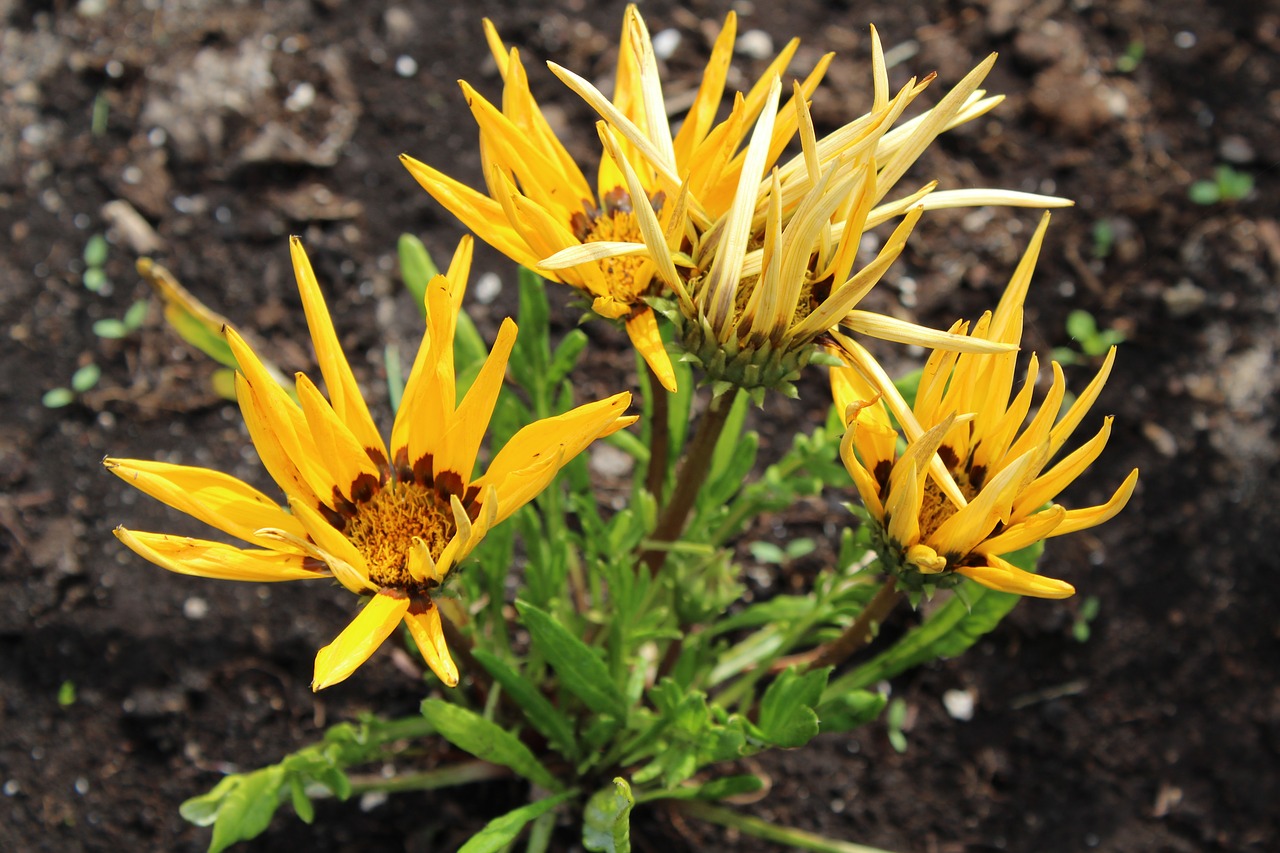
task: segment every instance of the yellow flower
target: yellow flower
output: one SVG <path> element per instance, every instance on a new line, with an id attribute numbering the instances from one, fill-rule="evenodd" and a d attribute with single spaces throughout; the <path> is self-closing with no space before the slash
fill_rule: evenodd
<path id="1" fill-rule="evenodd" d="M 642 245 L 642 215 L 666 223 L 679 220 L 676 201 L 685 182 L 698 190 L 696 217 L 708 225 L 731 198 L 744 158 L 731 156 L 765 103 L 769 80 L 788 67 L 799 41 L 786 45 L 762 80 L 745 97 L 738 95 L 730 118 L 713 128 L 736 38 L 736 16 L 730 12 L 714 47 L 698 93 L 680 132 L 673 137 L 662 102 L 657 65 L 647 29 L 634 5 L 625 12 L 613 101 L 600 96 L 603 106 L 640 132 L 639 140 L 624 142 L 601 160 L 595 190 L 554 134 L 530 92 L 526 72 L 515 49 L 507 50 L 490 21 L 485 21 L 486 37 L 504 82 L 501 110 L 464 82 L 460 83 L 480 129 L 481 154 L 488 194 L 478 192 L 405 154 L 401 160 L 426 191 L 483 239 L 515 261 L 585 292 L 600 316 L 624 321 L 632 342 L 665 387 L 674 392 L 676 379 L 648 299 L 663 295 L 663 277 L 656 278 L 653 260 L 634 254 L 608 253 L 609 246 Z M 554 270 L 541 265 L 541 260 L 573 246 L 603 255 Z M 824 57 L 802 86 L 806 98 L 817 85 L 832 57 Z M 586 82 L 553 64 L 554 71 L 576 88 Z M 775 158 L 791 133 L 780 122 Z M 622 169 L 635 172 L 639 182 L 628 183 Z"/>
<path id="2" fill-rule="evenodd" d="M 918 590 L 925 584 L 948 586 L 963 576 L 996 590 L 1045 598 L 1063 598 L 1075 593 L 1070 584 L 1024 571 L 1001 557 L 1047 538 L 1090 528 L 1112 518 L 1127 504 L 1139 473 L 1134 469 L 1107 503 L 1071 511 L 1052 501 L 1098 457 L 1110 436 L 1112 417 L 1106 417 L 1098 434 L 1051 465 L 1097 398 L 1111 371 L 1116 349 L 1112 348 L 1097 375 L 1065 411 L 1060 413 L 1066 390 L 1061 366 L 1052 362 L 1053 382 L 1045 400 L 1025 428 L 1037 375 L 1037 359 L 1032 355 L 1021 390 L 1012 395 L 1017 352 L 975 355 L 935 350 L 926 362 L 914 405 L 910 408 L 869 353 L 855 342 L 840 337 L 840 348 L 851 367 L 832 370 L 833 396 L 848 425 L 840 453 L 878 532 L 882 562 L 909 588 Z M 1047 212 L 994 314 L 987 312 L 970 331 L 960 322 L 952 330 L 979 339 L 1016 344 L 1022 333 L 1023 303 L 1048 222 Z M 890 412 L 904 428 L 908 442 L 902 454 L 897 452 L 898 432 L 891 424 Z"/>
<path id="3" fill-rule="evenodd" d="M 472 477 L 480 446 L 497 398 L 517 331 L 514 322 L 506 319 L 490 354 L 464 399 L 457 405 L 452 343 L 471 259 L 471 238 L 465 237 L 447 273 L 432 280 L 426 295 L 428 322 L 391 432 L 390 453 L 369 413 L 338 340 L 314 273 L 298 238 L 291 239 L 292 260 L 327 399 L 304 373 L 296 374 L 296 403 L 233 329 L 224 332 L 241 370 L 236 376 L 237 397 L 252 441 L 266 469 L 287 498 L 287 508 L 241 480 L 213 470 L 141 460 L 107 458 L 105 467 L 144 492 L 253 547 L 241 548 L 219 542 L 116 528 L 118 538 L 143 557 L 173 572 L 220 579 L 278 581 L 330 577 L 369 600 L 347 628 L 316 656 L 313 690 L 344 681 L 403 621 L 432 671 L 451 687 L 459 676 L 444 639 L 440 610 L 431 597 L 486 533 L 547 487 L 560 468 L 593 441 L 635 421 L 624 413 L 631 397 L 626 392 L 523 427 L 494 457 L 483 476 Z"/>
<path id="4" fill-rule="evenodd" d="M 777 388 L 792 393 L 791 382 L 816 351 L 813 342 L 835 326 L 883 339 L 925 346 L 989 352 L 1008 348 L 1002 344 L 944 333 L 855 308 L 901 252 L 921 213 L 928 209 L 996 204 L 1045 207 L 1070 205 L 1066 199 L 990 189 L 935 191 L 936 181 L 894 202 L 883 199 L 938 134 L 983 114 L 1002 100 L 978 89 L 994 61 L 994 54 L 976 67 L 932 109 L 894 129 L 894 124 L 932 79 L 910 81 L 891 99 L 883 51 L 872 27 L 873 103 L 870 111 L 819 141 L 809 114 L 807 86 L 795 85 L 792 100 L 779 110 L 780 80 L 772 76 L 746 150 L 737 153 L 744 124 L 738 110 L 704 138 L 691 169 L 672 156 L 672 143 L 613 108 L 589 83 L 558 68 L 557 73 L 599 111 L 606 124 L 600 132 L 613 161 L 620 163 L 631 187 L 644 187 L 644 176 L 633 169 L 627 147 L 644 155 L 648 170 L 660 175 L 681 175 L 684 182 L 662 188 L 678 201 L 672 216 L 659 220 L 652 210 L 636 210 L 643 247 L 634 242 L 569 248 L 541 262 L 542 268 L 561 269 L 607 257 L 648 258 L 677 301 L 670 314 L 680 328 L 681 344 L 718 387 Z M 905 217 L 869 264 L 853 272 L 864 232 L 905 213 Z M 664 114 L 660 87 L 646 86 L 644 116 Z M 802 152 L 781 166 L 772 165 L 798 130 Z M 709 164 L 734 163 L 731 174 L 710 182 L 702 177 Z"/>

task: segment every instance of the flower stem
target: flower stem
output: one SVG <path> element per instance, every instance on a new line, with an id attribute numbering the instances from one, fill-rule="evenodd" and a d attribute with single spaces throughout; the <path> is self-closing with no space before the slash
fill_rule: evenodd
<path id="1" fill-rule="evenodd" d="M 749 835 L 804 850 L 817 851 L 821 853 L 890 853 L 882 849 L 828 838 L 801 830 L 778 826 L 761 819 L 741 814 L 730 809 L 695 799 L 673 802 L 673 806 L 684 814 L 709 822 L 736 829 Z"/>
<path id="2" fill-rule="evenodd" d="M 374 792 L 392 793 L 417 790 L 428 790 L 486 781 L 509 778 L 514 774 L 508 768 L 482 761 L 470 761 L 431 770 L 390 777 L 374 775 L 350 776 L 352 794 L 360 794 Z M 327 788 L 316 786 L 316 791 L 308 790 L 308 796 L 314 799 L 330 795 Z"/>
<path id="3" fill-rule="evenodd" d="M 889 577 L 851 625 L 836 639 L 810 653 L 812 659 L 808 665 L 809 669 L 838 665 L 867 643 L 874 635 L 879 625 L 902 597 L 896 586 L 896 578 Z"/>
<path id="4" fill-rule="evenodd" d="M 698 494 L 709 473 L 715 448 L 732 409 L 733 395 L 727 393 L 713 398 L 708 409 L 700 420 L 694 439 L 686 446 L 671 498 L 661 513 L 654 532 L 650 538 L 652 543 L 668 543 L 676 541 L 683 531 Z M 656 573 L 665 559 L 665 549 L 650 547 L 640 557 L 651 573 Z"/>
<path id="5" fill-rule="evenodd" d="M 651 411 L 649 422 L 650 434 L 650 454 L 645 483 L 645 487 L 654 497 L 657 504 L 661 506 L 664 494 L 670 450 L 670 425 L 669 421 L 670 403 L 670 394 L 662 386 L 652 368 L 648 368 L 648 383 Z"/>

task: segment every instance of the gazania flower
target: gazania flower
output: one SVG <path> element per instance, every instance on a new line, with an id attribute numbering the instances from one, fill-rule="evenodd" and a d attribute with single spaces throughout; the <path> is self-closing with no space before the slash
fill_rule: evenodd
<path id="1" fill-rule="evenodd" d="M 891 99 L 883 52 L 872 28 L 874 102 L 871 111 L 819 141 L 809 115 L 806 89 L 796 85 L 792 102 L 779 111 L 780 81 L 773 77 L 746 150 L 735 154 L 741 134 L 710 132 L 703 141 L 691 173 L 671 156 L 672 145 L 612 107 L 586 80 L 557 72 L 601 113 L 608 126 L 602 130 L 607 150 L 627 175 L 629 186 L 644 186 L 640 171 L 632 170 L 626 147 L 645 155 L 650 172 L 688 176 L 667 194 L 679 193 L 675 212 L 661 220 L 653 210 L 636 210 L 644 244 L 571 247 L 542 262 L 543 268 L 562 269 L 607 255 L 647 258 L 676 298 L 671 315 L 680 328 L 683 347 L 719 387 L 776 388 L 792 393 L 791 382 L 816 351 L 813 342 L 835 326 L 886 340 L 967 351 L 995 351 L 1003 344 L 951 335 L 855 308 L 898 256 L 920 215 L 925 209 L 990 204 L 1064 207 L 1068 200 L 1024 193 L 984 189 L 936 191 L 933 183 L 890 203 L 883 199 L 938 134 L 985 113 L 1002 99 L 985 97 L 979 86 L 994 62 L 994 54 L 975 68 L 932 109 L 894 129 L 895 122 L 931 80 L 910 81 Z M 905 213 L 902 221 L 869 264 L 853 271 L 865 231 Z M 706 164 L 734 163 L 733 182 L 705 180 Z M 798 129 L 802 152 L 782 166 L 771 165 Z M 664 114 L 659 87 L 644 87 L 645 115 Z M 720 127 L 734 126 L 736 111 Z"/>
<path id="2" fill-rule="evenodd" d="M 356 618 L 316 657 L 313 690 L 345 680 L 403 622 L 429 666 L 444 683 L 455 686 L 459 676 L 444 639 L 440 609 L 432 599 L 455 567 L 491 529 L 539 493 L 566 463 L 593 441 L 635 421 L 624 414 L 631 395 L 624 393 L 524 427 L 495 455 L 483 476 L 473 477 L 480 445 L 498 395 L 516 334 L 515 324 L 505 320 L 490 354 L 461 404 L 456 404 L 453 339 L 471 257 L 471 238 L 464 238 L 446 275 L 436 276 L 427 293 L 428 328 L 416 357 L 391 434 L 390 453 L 370 415 L 340 345 L 311 267 L 299 241 L 293 237 L 290 253 L 328 398 L 302 373 L 296 374 L 296 403 L 233 329 L 224 332 L 241 370 L 236 376 L 237 397 L 251 438 L 265 467 L 287 498 L 287 508 L 241 480 L 213 470 L 141 460 L 107 458 L 105 467 L 142 491 L 251 546 L 247 548 L 212 541 L 116 528 L 118 538 L 143 557 L 173 572 L 220 579 L 278 581 L 330 577 L 368 600 Z"/>
<path id="3" fill-rule="evenodd" d="M 1063 598 L 1075 593 L 1070 584 L 1024 571 L 1001 557 L 1042 540 L 1093 527 L 1113 517 L 1127 504 L 1137 482 L 1135 468 L 1105 505 L 1068 510 L 1053 500 L 1097 458 L 1109 438 L 1112 417 L 1105 417 L 1097 435 L 1054 462 L 1102 390 L 1114 362 L 1114 346 L 1097 374 L 1064 413 L 1061 408 L 1066 391 L 1062 368 L 1053 361 L 1053 384 L 1037 412 L 1025 426 L 1039 367 L 1033 354 L 1021 390 L 1013 394 L 1016 353 L 975 354 L 935 351 L 926 362 L 913 408 L 909 407 L 873 358 L 854 341 L 840 339 L 842 354 L 853 367 L 832 370 L 833 396 L 848 425 L 840 452 L 876 528 L 882 562 L 907 589 L 953 585 L 961 575 L 996 590 L 1044 598 Z M 1046 214 L 994 314 L 985 314 L 970 331 L 960 322 L 952 331 L 978 339 L 1016 344 L 1021 335 L 1023 302 L 1048 221 Z M 908 442 L 904 452 L 897 452 L 898 435 L 889 418 L 890 412 L 904 428 Z"/>
<path id="4" fill-rule="evenodd" d="M 686 182 L 698 190 L 697 207 L 690 215 L 707 225 L 727 206 L 744 161 L 731 156 L 765 105 L 768 80 L 788 67 L 799 41 L 790 42 L 745 98 L 739 95 L 729 120 L 712 127 L 723 93 L 736 33 L 736 16 L 730 13 L 716 42 L 700 88 L 681 131 L 673 137 L 662 102 L 656 62 L 647 29 L 634 5 L 626 9 L 612 102 L 600 96 L 607 108 L 639 131 L 639 141 L 624 143 L 601 160 L 595 190 L 553 133 L 531 93 L 517 50 L 508 51 L 487 19 L 486 36 L 504 83 L 501 110 L 464 82 L 460 83 L 480 129 L 482 161 L 488 193 L 479 193 L 405 154 L 401 159 L 422 187 L 484 240 L 519 263 L 585 292 L 598 315 L 624 322 L 633 343 L 666 389 L 675 391 L 675 377 L 648 300 L 664 294 L 664 279 L 655 277 L 654 261 L 635 255 L 611 255 L 552 270 L 540 261 L 569 247 L 588 247 L 588 253 L 619 244 L 642 244 L 640 216 L 656 217 L 663 223 L 683 221 L 673 206 Z M 814 91 L 832 57 L 824 57 L 800 88 L 806 98 Z M 780 120 L 776 157 L 795 127 Z M 553 64 L 553 69 L 568 81 L 581 79 Z M 638 184 L 624 179 L 624 166 L 639 175 Z"/>

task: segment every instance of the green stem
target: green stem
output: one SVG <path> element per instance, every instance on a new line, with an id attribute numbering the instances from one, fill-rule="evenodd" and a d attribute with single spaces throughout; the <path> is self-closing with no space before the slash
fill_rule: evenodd
<path id="1" fill-rule="evenodd" d="M 648 368 L 648 383 L 651 411 L 649 422 L 650 434 L 650 454 L 645 483 L 645 487 L 654 497 L 657 504 L 661 507 L 664 495 L 670 451 L 670 395 L 661 384 L 652 368 Z"/>
<path id="2" fill-rule="evenodd" d="M 808 669 L 835 666 L 843 662 L 872 638 L 880 624 L 902 597 L 896 586 L 896 578 L 889 577 L 851 625 L 838 638 L 814 651 Z"/>
<path id="3" fill-rule="evenodd" d="M 513 774 L 509 768 L 482 761 L 471 761 L 432 770 L 395 776 L 388 778 L 372 775 L 350 777 L 352 794 L 356 795 L 373 792 L 395 793 L 418 790 L 431 790 L 485 781 L 510 778 Z M 322 786 L 317 786 L 317 791 L 307 790 L 308 795 L 314 799 L 332 795 Z"/>
<path id="4" fill-rule="evenodd" d="M 828 838 L 801 830 L 777 826 L 761 819 L 740 814 L 729 809 L 702 801 L 692 799 L 681 801 L 673 801 L 673 806 L 685 814 L 709 822 L 736 829 L 749 835 L 804 850 L 818 851 L 818 853 L 890 853 L 882 849 Z"/>
<path id="5" fill-rule="evenodd" d="M 677 540 L 683 531 L 698 494 L 710 471 L 715 448 L 731 413 L 734 396 L 727 393 L 713 398 L 711 404 L 699 423 L 693 441 L 686 446 L 670 501 L 660 515 L 650 542 L 657 544 L 671 543 Z M 640 557 L 652 573 L 656 573 L 665 559 L 667 549 L 651 546 Z"/>

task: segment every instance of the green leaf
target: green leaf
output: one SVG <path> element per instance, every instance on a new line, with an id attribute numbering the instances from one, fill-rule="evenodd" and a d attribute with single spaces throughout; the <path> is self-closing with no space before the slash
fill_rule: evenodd
<path id="1" fill-rule="evenodd" d="M 204 794 L 184 801 L 179 807 L 179 813 L 187 821 L 197 826 L 208 826 L 214 822 L 223 799 L 231 790 L 240 784 L 242 777 L 237 774 L 227 776 L 220 780 L 214 788 Z"/>
<path id="2" fill-rule="evenodd" d="M 103 235 L 95 234 L 89 238 L 85 245 L 83 259 L 88 268 L 101 268 L 107 260 L 109 245 Z"/>
<path id="3" fill-rule="evenodd" d="M 515 735 L 472 711 L 439 699 L 429 698 L 422 702 L 422 712 L 432 726 L 449 742 L 480 759 L 505 766 L 536 784 L 549 789 L 559 791 L 564 787 L 538 760 L 530 750 Z"/>
<path id="4" fill-rule="evenodd" d="M 760 541 L 754 541 L 749 544 L 748 549 L 754 559 L 761 563 L 780 564 L 785 560 L 785 553 L 782 548 L 770 542 Z"/>
<path id="5" fill-rule="evenodd" d="M 767 689 L 760 701 L 758 728 L 768 741 L 777 746 L 792 748 L 802 746 L 819 733 L 819 718 L 814 709 L 821 697 L 831 671 L 829 667 L 802 673 L 794 665 L 781 673 Z"/>
<path id="6" fill-rule="evenodd" d="M 488 355 L 489 351 L 482 337 L 470 316 L 464 310 L 457 314 L 454 341 L 455 372 L 472 374 L 472 379 Z M 461 387 L 458 392 L 460 396 L 466 392 Z"/>
<path id="7" fill-rule="evenodd" d="M 307 796 L 301 780 L 296 774 L 290 774 L 289 781 L 291 802 L 298 817 L 306 824 L 310 824 L 314 821 L 315 813 L 314 805 Z"/>
<path id="8" fill-rule="evenodd" d="M 604 788 L 592 795 L 585 807 L 583 821 L 583 847 L 595 853 L 629 853 L 631 849 L 629 834 L 629 816 L 634 805 L 634 799 L 629 784 L 622 777 L 615 777 L 612 786 Z"/>
<path id="9" fill-rule="evenodd" d="M 576 696 L 595 713 L 609 715 L 621 722 L 626 720 L 627 707 L 624 698 L 598 654 L 562 625 L 547 612 L 526 601 L 516 600 L 516 606 L 522 622 L 529 631 L 535 648 L 556 672 L 563 687 Z"/>
<path id="10" fill-rule="evenodd" d="M 502 850 L 518 836 L 526 824 L 546 813 L 574 795 L 574 791 L 567 791 L 518 808 L 492 820 L 478 833 L 470 839 L 459 849 L 458 853 L 495 853 Z"/>
<path id="11" fill-rule="evenodd" d="M 1200 205 L 1212 205 L 1220 201 L 1222 197 L 1218 184 L 1214 181 L 1202 180 L 1191 184 L 1188 190 L 1188 196 L 1191 201 Z"/>
<path id="12" fill-rule="evenodd" d="M 126 324 L 119 320 L 112 318 L 106 318 L 96 321 L 93 325 L 92 329 L 94 334 L 100 338 L 111 339 L 118 339 L 123 338 L 128 335 L 131 330 Z"/>
<path id="13" fill-rule="evenodd" d="M 140 327 L 145 320 L 151 303 L 145 299 L 134 301 L 134 303 L 127 310 L 123 318 L 123 323 L 128 330 L 132 331 Z"/>
<path id="14" fill-rule="evenodd" d="M 104 271 L 101 267 L 91 266 L 84 271 L 82 277 L 82 281 L 85 288 L 96 293 L 102 291 L 106 285 L 108 280 Z"/>
<path id="15" fill-rule="evenodd" d="M 477 660 L 520 708 L 524 716 L 532 726 L 545 736 L 552 745 L 565 755 L 572 756 L 577 752 L 572 724 L 538 689 L 534 684 L 517 672 L 494 654 L 481 649 L 475 649 L 472 654 Z"/>
<path id="16" fill-rule="evenodd" d="M 397 246 L 401 275 L 407 289 L 410 293 L 420 313 L 424 318 L 426 313 L 425 302 L 426 289 L 430 282 L 439 272 L 424 244 L 415 236 L 407 233 L 400 235 Z"/>
<path id="17" fill-rule="evenodd" d="M 45 392 L 41 401 L 43 406 L 51 409 L 62 408 L 74 402 L 75 398 L 74 392 L 67 388 L 63 387 L 58 387 Z"/>
<path id="18" fill-rule="evenodd" d="M 98 382 L 101 376 L 101 370 L 96 364 L 90 363 L 76 370 L 71 379 L 70 383 L 72 390 L 78 393 L 83 393 L 93 388 Z"/>
<path id="19" fill-rule="evenodd" d="M 758 791 L 764 787 L 764 781 L 759 777 L 753 774 L 743 774 L 713 780 L 695 789 L 695 796 L 699 799 L 717 800 Z"/>
<path id="20" fill-rule="evenodd" d="M 268 827 L 280 801 L 280 792 L 284 779 L 284 769 L 276 764 L 238 777 L 239 783 L 228 791 L 218 807 L 209 849 L 209 853 L 218 853 L 239 841 L 251 839 L 259 835 Z"/>
<path id="21" fill-rule="evenodd" d="M 75 685 L 73 681 L 67 680 L 60 685 L 57 695 L 57 703 L 62 707 L 68 707 L 76 703 L 77 693 Z"/>
<path id="22" fill-rule="evenodd" d="M 579 329 L 574 329 L 568 332 L 554 351 L 548 377 L 548 383 L 557 383 L 567 375 L 576 365 L 579 359 L 589 342 L 587 335 Z"/>
<path id="23" fill-rule="evenodd" d="M 1071 338 L 1077 341 L 1086 341 L 1097 335 L 1097 327 L 1095 319 L 1089 312 L 1079 309 L 1070 312 L 1066 319 L 1066 331 Z"/>
<path id="24" fill-rule="evenodd" d="M 851 690 L 837 695 L 825 697 L 817 709 L 821 732 L 849 732 L 876 719 L 887 703 L 887 697 L 883 694 L 862 690 Z"/>

